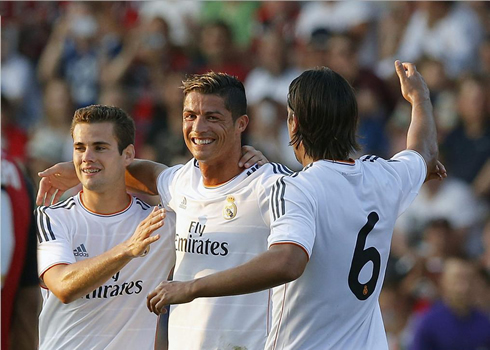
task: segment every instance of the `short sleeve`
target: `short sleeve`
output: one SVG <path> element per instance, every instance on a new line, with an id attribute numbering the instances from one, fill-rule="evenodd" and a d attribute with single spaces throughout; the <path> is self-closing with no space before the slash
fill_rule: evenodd
<path id="1" fill-rule="evenodd" d="M 400 186 L 402 193 L 402 197 L 398 215 L 405 211 L 415 198 L 424 182 L 427 174 L 427 166 L 424 159 L 418 152 L 411 150 L 405 150 L 398 153 L 391 158 L 387 163 L 397 174 L 400 180 Z"/>
<path id="2" fill-rule="evenodd" d="M 172 183 L 179 169 L 183 168 L 183 165 L 178 165 L 168 168 L 161 172 L 157 179 L 157 189 L 163 205 L 168 210 L 168 205 L 172 197 L 171 192 L 172 194 Z"/>
<path id="3" fill-rule="evenodd" d="M 72 248 L 71 240 L 69 238 L 69 229 L 59 216 L 47 207 L 42 206 L 37 208 L 36 213 L 36 221 L 38 233 L 38 245 L 37 249 L 38 269 L 38 275 L 41 277 L 50 267 L 60 264 L 68 264 L 75 263 L 76 261 Z"/>
<path id="4" fill-rule="evenodd" d="M 269 247 L 275 244 L 280 244 L 284 243 L 295 244 L 303 248 L 310 258 L 312 251 L 316 234 L 316 206 L 306 191 L 300 188 L 291 177 L 281 177 L 276 182 L 271 190 L 269 202 L 269 207 L 271 223 L 271 233 L 268 240 Z"/>

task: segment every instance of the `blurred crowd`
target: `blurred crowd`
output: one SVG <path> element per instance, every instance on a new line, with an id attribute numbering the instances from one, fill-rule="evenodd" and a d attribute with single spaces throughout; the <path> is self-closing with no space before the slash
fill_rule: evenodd
<path id="1" fill-rule="evenodd" d="M 37 172 L 58 162 L 71 160 L 72 144 L 69 125 L 75 109 L 96 103 L 120 106 L 132 115 L 137 127 L 136 156 L 172 165 L 187 161 L 190 157 L 182 138 L 181 124 L 183 95 L 179 84 L 186 74 L 222 71 L 236 76 L 245 84 L 251 121 L 245 142 L 260 150 L 272 161 L 280 162 L 295 170 L 300 170 L 288 141 L 286 125 L 286 103 L 289 83 L 304 70 L 318 66 L 328 66 L 345 77 L 355 89 L 358 99 L 360 121 L 358 135 L 363 148 L 360 153 L 388 157 L 405 148 L 406 133 L 410 117 L 410 105 L 402 98 L 393 63 L 395 59 L 414 62 L 428 84 L 438 127 L 441 158 L 450 176 L 442 182 L 434 181 L 425 184 L 416 200 L 397 222 L 388 269 L 380 301 L 391 350 L 423 348 L 412 345 L 421 341 L 420 326 L 431 307 L 438 302 L 446 303 L 450 309 L 478 310 L 490 317 L 490 1 L 450 2 L 262 1 L 173 1 L 151 2 L 127 1 L 76 2 L 72 1 L 0 1 L 1 27 L 1 115 L 2 149 L 22 163 L 34 185 L 38 184 Z"/>

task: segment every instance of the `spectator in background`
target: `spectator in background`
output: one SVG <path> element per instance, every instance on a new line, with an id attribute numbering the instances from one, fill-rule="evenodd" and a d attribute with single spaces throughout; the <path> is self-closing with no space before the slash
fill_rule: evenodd
<path id="1" fill-rule="evenodd" d="M 475 75 L 467 76 L 460 80 L 457 93 L 457 108 L 460 121 L 456 127 L 449 133 L 441 145 L 441 152 L 449 173 L 456 178 L 460 179 L 471 185 L 485 165 L 490 156 L 490 131 L 489 106 L 487 88 L 483 79 Z"/>
<path id="2" fill-rule="evenodd" d="M 210 71 L 221 72 L 237 77 L 240 81 L 244 81 L 249 71 L 250 67 L 245 63 L 248 56 L 241 55 L 233 39 L 231 29 L 228 24 L 221 20 L 204 23 L 199 33 L 198 44 L 198 52 L 193 61 L 191 71 L 198 74 L 204 74 Z"/>
<path id="3" fill-rule="evenodd" d="M 44 92 L 43 105 L 44 115 L 43 122 L 38 125 L 30 136 L 29 142 L 27 146 L 28 160 L 26 164 L 30 176 L 34 183 L 38 183 L 38 172 L 43 170 L 55 163 L 62 161 L 67 161 L 72 158 L 71 153 L 73 145 L 69 132 L 71 123 L 71 116 L 74 111 L 68 84 L 63 79 L 52 79 L 45 84 Z"/>
<path id="4" fill-rule="evenodd" d="M 446 260 L 440 282 L 441 299 L 429 309 L 427 313 L 422 315 L 415 329 L 413 341 L 408 349 L 412 350 L 470 350 L 485 349 L 490 347 L 490 318 L 474 307 L 474 289 L 477 270 L 471 262 L 465 259 L 452 257 Z"/>
<path id="5" fill-rule="evenodd" d="M 425 55 L 442 61 L 449 76 L 454 78 L 465 71 L 475 71 L 477 67 L 477 50 L 482 38 L 483 30 L 478 17 L 471 7 L 463 2 L 439 1 L 425 1 L 416 3 L 417 8 L 411 17 L 395 52 L 396 58 L 416 62 Z M 384 79 L 391 76 L 394 72 L 391 66 L 393 55 L 384 59 L 379 63 L 378 72 Z"/>
<path id="6" fill-rule="evenodd" d="M 274 32 L 281 35 L 283 39 L 288 44 L 295 42 L 295 27 L 300 8 L 300 2 L 294 1 L 261 1 L 260 5 L 256 11 L 253 32 L 255 39 L 259 39 L 268 32 Z"/>
<path id="7" fill-rule="evenodd" d="M 423 185 L 417 197 L 410 206 L 398 219 L 395 226 L 400 234 L 406 236 L 408 241 L 417 246 L 421 241 L 424 228 L 433 220 L 442 218 L 448 220 L 449 224 L 455 229 L 462 238 L 461 244 L 468 248 L 471 243 L 469 238 L 475 230 L 479 229 L 485 215 L 488 211 L 488 207 L 482 201 L 475 197 L 469 185 L 458 179 L 450 177 L 443 182 L 438 183 L 430 182 Z M 472 256 L 476 253 L 472 251 Z"/>
<path id="8" fill-rule="evenodd" d="M 2 93 L 1 98 L 1 145 L 2 149 L 8 150 L 11 157 L 21 162 L 25 162 L 26 158 L 26 147 L 28 140 L 28 133 L 16 124 L 14 116 L 13 117 L 14 111 L 11 103 Z"/>
<path id="9" fill-rule="evenodd" d="M 182 137 L 182 116 L 183 94 L 180 86 L 183 79 L 183 74 L 178 72 L 170 72 L 157 83 L 155 94 L 155 105 L 148 130 L 145 136 L 144 142 L 139 152 L 139 157 L 171 166 L 187 162 L 192 157 L 189 152 Z"/>
<path id="10" fill-rule="evenodd" d="M 10 104 L 10 122 L 27 132 L 35 123 L 39 121 L 42 115 L 41 104 L 41 94 L 36 77 L 34 66 L 26 57 L 18 52 L 18 32 L 11 27 L 2 27 L 1 40 L 1 94 Z"/>
<path id="11" fill-rule="evenodd" d="M 218 22 L 222 21 L 228 25 L 231 33 L 232 39 L 238 50 L 244 52 L 248 51 L 252 41 L 253 35 L 253 28 L 255 15 L 260 4 L 260 1 L 204 1 L 202 5 L 200 16 L 201 23 Z"/>
<path id="12" fill-rule="evenodd" d="M 249 74 L 244 84 L 247 92 L 247 99 L 251 118 L 249 136 L 250 142 L 263 152 L 267 157 L 273 161 L 282 163 L 293 169 L 298 169 L 298 165 L 292 149 L 289 145 L 286 120 L 287 108 L 286 104 L 288 92 L 288 87 L 292 80 L 300 74 L 299 70 L 289 62 L 289 54 L 291 46 L 286 43 L 280 33 L 269 31 L 257 40 L 257 50 L 255 67 Z"/>
<path id="13" fill-rule="evenodd" d="M 199 29 L 197 23 L 203 2 L 184 0 L 169 0 L 167 1 L 150 1 L 138 2 L 139 8 L 139 17 L 146 18 L 160 17 L 168 24 L 169 30 L 169 38 L 172 43 L 179 47 L 184 47 L 191 46 L 196 32 Z"/>
<path id="14" fill-rule="evenodd" d="M 111 17 L 97 18 L 92 3 L 70 2 L 66 4 L 66 12 L 62 14 L 55 26 L 39 61 L 38 72 L 40 82 L 45 83 L 54 77 L 63 77 L 69 85 L 72 98 L 76 108 L 82 107 L 97 102 L 100 84 L 100 76 L 104 69 L 103 65 L 114 58 L 122 48 L 119 39 L 107 33 L 100 32 L 100 21 L 110 21 Z"/>
<path id="15" fill-rule="evenodd" d="M 378 5 L 372 2 L 346 1 L 312 1 L 303 3 L 296 24 L 296 33 L 297 37 L 300 41 L 307 42 L 315 31 L 319 29 L 325 29 L 332 33 L 343 33 L 351 35 L 359 45 L 359 57 L 361 66 L 372 65 L 377 61 L 377 39 L 375 31 L 375 24 L 377 9 Z"/>

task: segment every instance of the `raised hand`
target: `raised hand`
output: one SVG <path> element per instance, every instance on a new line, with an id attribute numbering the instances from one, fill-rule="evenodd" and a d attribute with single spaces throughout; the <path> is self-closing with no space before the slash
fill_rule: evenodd
<path id="1" fill-rule="evenodd" d="M 401 63 L 398 59 L 395 63 L 395 68 L 401 84 L 401 88 L 402 94 L 405 99 L 412 104 L 418 103 L 426 101 L 430 101 L 430 93 L 428 88 L 422 76 L 416 69 L 415 65 L 411 63 Z"/>
<path id="2" fill-rule="evenodd" d="M 154 207 L 151 213 L 139 224 L 131 238 L 125 242 L 126 250 L 130 257 L 144 257 L 149 251 L 150 245 L 159 239 L 161 235 L 157 234 L 151 237 L 152 233 L 164 225 L 165 210 Z"/>

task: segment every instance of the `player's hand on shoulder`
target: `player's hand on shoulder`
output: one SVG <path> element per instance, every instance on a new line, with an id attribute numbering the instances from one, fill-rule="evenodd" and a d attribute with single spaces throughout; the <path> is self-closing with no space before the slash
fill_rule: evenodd
<path id="1" fill-rule="evenodd" d="M 425 81 L 422 76 L 417 70 L 413 63 L 405 62 L 403 63 L 396 59 L 395 64 L 395 69 L 400 81 L 402 94 L 405 99 L 413 105 L 413 104 L 425 102 L 430 102 L 430 93 Z"/>
<path id="2" fill-rule="evenodd" d="M 61 162 L 45 170 L 38 173 L 41 178 L 37 194 L 36 201 L 36 205 L 49 205 L 58 202 L 65 191 L 79 184 L 79 180 L 76 174 L 74 166 L 72 162 Z"/>
<path id="3" fill-rule="evenodd" d="M 165 209 L 159 209 L 158 207 L 154 207 L 151 213 L 139 224 L 131 238 L 124 243 L 126 247 L 126 251 L 129 256 L 133 258 L 136 257 L 142 257 L 148 254 L 150 247 L 150 245 L 159 239 L 160 235 L 158 234 L 151 236 L 151 234 L 164 225 Z"/>
<path id="4" fill-rule="evenodd" d="M 239 165 L 240 167 L 249 168 L 255 164 L 263 165 L 269 162 L 269 160 L 265 157 L 261 151 L 255 149 L 253 146 L 245 145 L 246 146 L 242 146 L 242 156 L 240 160 L 239 161 Z"/>

